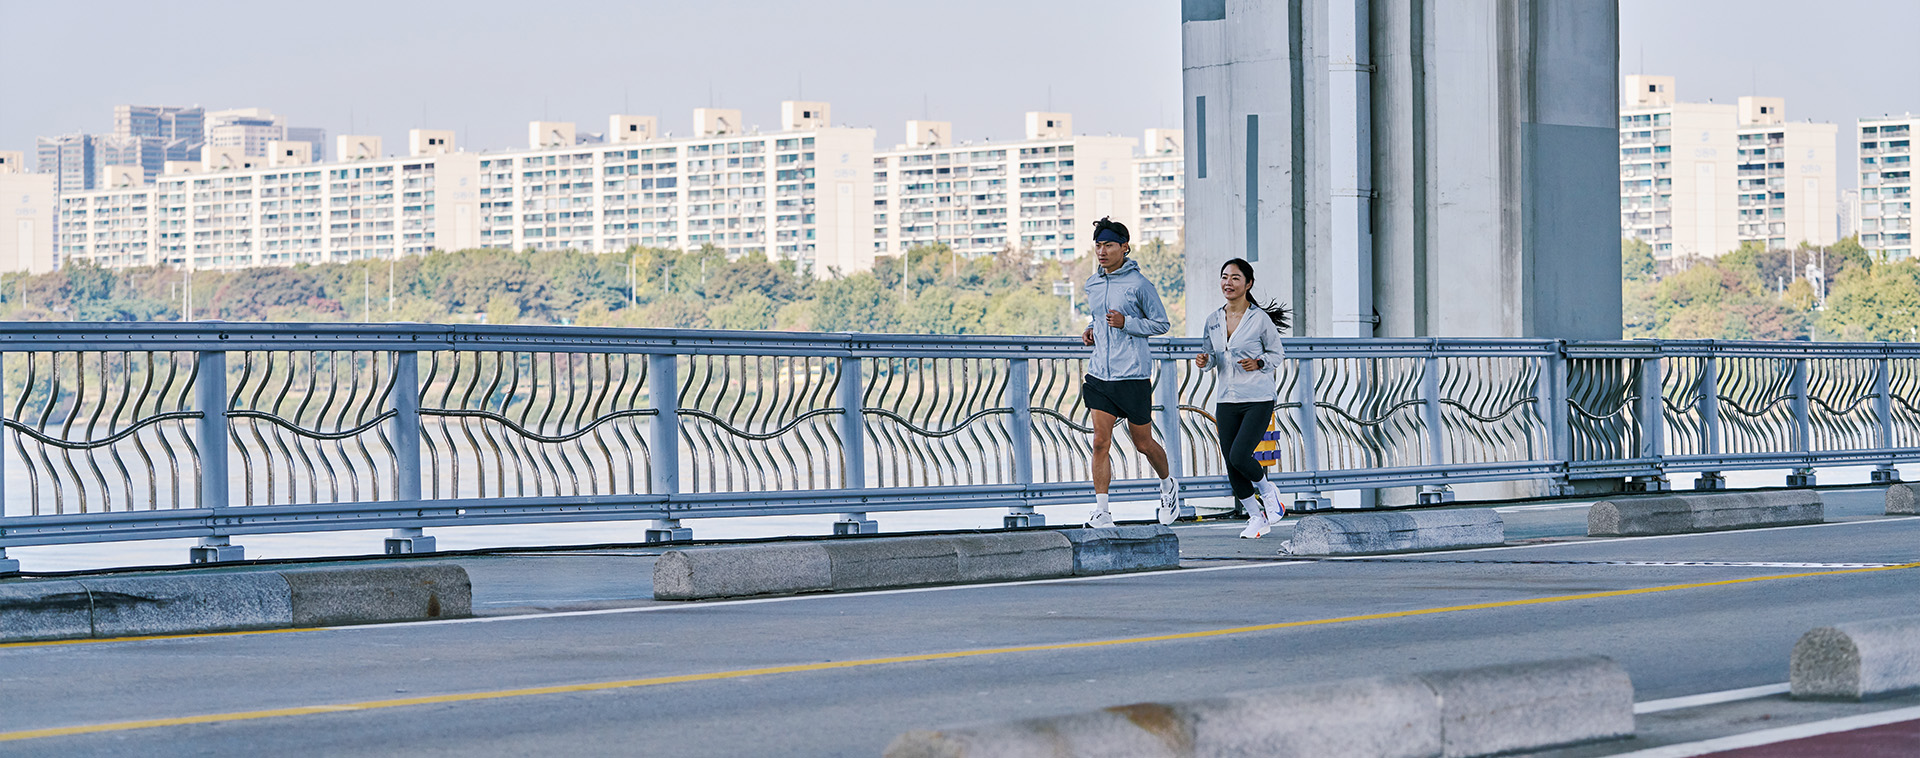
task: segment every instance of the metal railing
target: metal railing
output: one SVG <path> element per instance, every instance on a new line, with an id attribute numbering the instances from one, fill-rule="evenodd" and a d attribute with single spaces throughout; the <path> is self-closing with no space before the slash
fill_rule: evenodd
<path id="1" fill-rule="evenodd" d="M 870 529 L 869 512 L 1005 507 L 1009 525 L 1037 522 L 1034 506 L 1090 502 L 1091 423 L 1078 391 L 1088 351 L 1075 339 L 415 325 L 0 324 L 0 410 L 5 458 L 0 547 L 198 536 L 202 560 L 235 557 L 229 538 L 247 534 L 392 528 L 389 550 L 432 549 L 423 529 L 460 525 L 651 520 L 650 539 L 685 538 L 680 518 L 834 513 L 847 531 Z M 1510 339 L 1287 339 L 1269 448 L 1276 484 L 1308 501 L 1337 490 L 1418 486 L 1421 500 L 1444 499 L 1446 486 L 1471 482 L 1634 478 L 1658 488 L 1668 472 L 1704 472 L 1703 487 L 1730 469 L 1791 469 L 1793 482 L 1809 484 L 1816 466 L 1876 464 L 1888 479 L 1896 462 L 1920 459 L 1920 345 L 1721 342 L 1574 342 Z M 1214 377 L 1191 363 L 1197 339 L 1156 340 L 1155 429 L 1189 497 L 1227 494 L 1211 413 Z M 1115 435 L 1116 496 L 1151 498 L 1157 484 L 1124 435 Z"/>

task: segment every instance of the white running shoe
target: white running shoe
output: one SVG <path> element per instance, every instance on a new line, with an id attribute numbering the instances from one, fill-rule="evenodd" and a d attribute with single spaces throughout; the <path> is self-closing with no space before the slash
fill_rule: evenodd
<path id="1" fill-rule="evenodd" d="M 1160 491 L 1160 503 L 1156 513 L 1158 523 L 1165 525 L 1171 525 L 1177 520 L 1179 513 L 1179 487 L 1177 481 L 1171 478 L 1161 480 Z"/>
<path id="2" fill-rule="evenodd" d="M 1105 510 L 1095 510 L 1090 516 L 1085 525 L 1090 528 L 1114 528 L 1116 525 L 1110 513 Z"/>
<path id="3" fill-rule="evenodd" d="M 1256 508 L 1249 511 L 1248 518 L 1248 525 L 1239 535 L 1239 537 L 1249 539 L 1259 539 L 1271 531 L 1271 524 L 1262 511 Z"/>
<path id="4" fill-rule="evenodd" d="M 1260 492 L 1259 496 L 1264 505 L 1268 523 L 1277 524 L 1283 520 L 1288 512 L 1285 502 L 1277 488 L 1270 480 L 1262 480 L 1259 485 Z"/>

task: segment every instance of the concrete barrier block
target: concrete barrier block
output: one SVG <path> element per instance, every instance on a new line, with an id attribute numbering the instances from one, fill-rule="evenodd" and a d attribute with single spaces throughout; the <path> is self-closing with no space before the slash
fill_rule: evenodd
<path id="1" fill-rule="evenodd" d="M 1294 555 L 1330 555 L 1371 554 L 1504 545 L 1504 521 L 1493 509 L 1450 509 L 1442 510 L 1360 513 L 1314 514 L 1301 519 L 1295 527 L 1289 550 Z"/>
<path id="2" fill-rule="evenodd" d="M 831 562 L 831 589 L 838 591 L 953 583 L 961 582 L 957 547 L 953 538 L 945 536 L 833 540 L 822 543 Z"/>
<path id="3" fill-rule="evenodd" d="M 1784 490 L 1655 496 L 1599 502 L 1588 509 L 1588 536 L 1636 536 L 1701 532 L 1821 523 L 1824 519 L 1824 508 L 1819 492 L 1812 490 Z"/>
<path id="4" fill-rule="evenodd" d="M 382 566 L 343 566 L 279 571 L 290 589 L 293 625 L 298 626 L 320 626 L 394 622 L 466 617 L 472 614 L 472 587 L 465 569 L 452 563 L 413 563 Z"/>
<path id="5" fill-rule="evenodd" d="M 1889 486 L 1885 496 L 1885 515 L 1920 515 L 1920 485 L 1902 483 Z"/>
<path id="6" fill-rule="evenodd" d="M 1617 663 L 1599 656 L 1426 673 L 1418 677 L 1433 688 L 1440 704 L 1443 755 L 1449 758 L 1498 754 L 1620 738 L 1634 734 L 1634 690 L 1628 675 Z"/>
<path id="7" fill-rule="evenodd" d="M 1790 692 L 1794 698 L 1861 700 L 1920 691 L 1920 618 L 1913 616 L 1848 623 L 1814 629 L 1803 635 L 1793 648 L 1790 661 Z"/>
<path id="8" fill-rule="evenodd" d="M 832 566 L 823 543 L 795 544 L 772 544 L 668 550 L 655 563 L 653 583 L 654 597 L 661 600 L 685 600 L 822 591 L 832 589 Z"/>
<path id="9" fill-rule="evenodd" d="M 1146 703 L 1109 708 L 1094 712 L 946 730 L 908 732 L 896 738 L 883 753 L 888 758 L 1053 758 L 1082 756 L 1108 758 L 1156 758 L 1180 756 L 1368 756 L 1422 758 L 1441 754 L 1439 705 L 1429 687 L 1413 677 L 1379 677 L 1261 691 L 1183 703 Z"/>
<path id="10" fill-rule="evenodd" d="M 85 638 L 92 636 L 92 605 L 88 592 L 80 583 L 71 581 L 0 582 L 0 642 L 13 642 Z"/>
<path id="11" fill-rule="evenodd" d="M 1072 543 L 1074 554 L 1074 576 L 1179 568 L 1179 540 L 1171 529 L 1162 524 L 1124 526 L 1100 529 L 1071 529 L 1059 531 Z"/>
<path id="12" fill-rule="evenodd" d="M 293 623 L 288 582 L 275 572 L 238 572 L 234 573 L 192 573 L 164 576 L 128 576 L 77 580 L 91 595 L 94 637 L 116 637 L 291 627 Z"/>
<path id="13" fill-rule="evenodd" d="M 974 535 L 956 535 L 951 538 L 956 551 L 959 580 L 963 582 L 984 582 L 1061 577 L 1074 575 L 1074 552 L 1072 542 L 1057 531 L 1017 531 Z"/>

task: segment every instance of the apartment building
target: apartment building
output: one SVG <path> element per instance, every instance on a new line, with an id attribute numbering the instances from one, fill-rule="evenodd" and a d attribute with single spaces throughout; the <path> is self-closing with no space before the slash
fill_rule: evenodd
<path id="1" fill-rule="evenodd" d="M 779 132 L 763 133 L 744 125 L 738 109 L 696 108 L 692 135 L 657 134 L 657 118 L 615 114 L 598 142 L 582 142 L 572 123 L 533 122 L 528 149 L 480 156 L 481 245 L 510 249 L 578 249 L 608 253 L 634 246 L 692 249 L 712 244 L 732 257 L 757 251 L 775 260 L 790 260 L 814 275 L 870 269 L 872 261 L 872 234 L 863 217 L 874 191 L 864 172 L 873 159 L 872 129 L 832 126 L 828 102 L 783 101 Z"/>
<path id="2" fill-rule="evenodd" d="M 875 255 L 896 255 L 917 245 L 945 244 L 965 256 L 991 255 L 1018 245 L 1037 258 L 1073 256 L 1090 243 L 1092 222 L 1105 216 L 1137 228 L 1139 205 L 1135 184 L 1134 138 L 1074 135 L 1070 113 L 1027 112 L 1024 141 L 953 144 L 951 123 L 920 120 L 906 122 L 907 143 L 872 155 L 872 250 Z"/>
<path id="3" fill-rule="evenodd" d="M 1909 115 L 1862 120 L 1856 123 L 1860 141 L 1860 176 L 1858 230 L 1861 245 L 1892 260 L 1906 259 L 1914 255 L 1913 234 L 1914 181 L 1912 175 L 1914 133 L 1920 129 L 1920 117 Z"/>
<path id="4" fill-rule="evenodd" d="M 604 143 L 579 145 L 572 123 L 533 122 L 526 150 L 481 154 L 459 152 L 451 130 L 412 130 L 407 158 L 386 157 L 379 137 L 343 134 L 336 141 L 337 162 L 315 165 L 304 142 L 272 141 L 264 159 L 245 155 L 244 145 L 209 146 L 201 162 L 169 164 L 167 174 L 148 184 L 134 171 L 118 171 L 112 186 L 62 195 L 60 249 L 64 256 L 117 267 L 158 263 L 196 268 L 231 268 L 383 258 L 470 247 L 617 251 L 636 245 L 694 249 L 710 243 L 734 256 L 758 251 L 816 273 L 862 270 L 871 266 L 871 237 L 859 214 L 871 204 L 871 190 L 862 170 L 872 161 L 872 130 L 830 126 L 827 103 L 783 103 L 783 130 L 765 135 L 742 126 L 738 110 L 698 109 L 694 137 L 659 135 L 653 117 L 614 115 Z"/>
<path id="5" fill-rule="evenodd" d="M 1838 183 L 1834 125 L 1785 122 L 1783 99 L 1743 96 L 1735 104 L 1687 103 L 1676 100 L 1674 77 L 1634 75 L 1626 77 L 1626 100 L 1620 118 L 1621 234 L 1651 243 L 1656 260 L 1666 264 L 1694 257 L 1718 257 L 1748 240 L 1782 248 L 1805 242 L 1824 245 L 1835 240 Z"/>
<path id="6" fill-rule="evenodd" d="M 60 195 L 58 206 L 60 225 L 58 248 L 63 260 L 87 260 L 114 267 L 162 264 L 198 270 L 345 261 L 422 254 L 432 249 L 455 249 L 478 245 L 478 156 L 453 154 L 381 158 L 378 137 L 341 136 L 340 153 L 353 159 L 323 166 L 309 163 L 306 143 L 274 142 L 266 159 L 247 159 L 236 149 L 209 148 L 201 162 L 170 162 L 164 175 L 149 184 L 133 166 L 111 171 L 108 188 Z"/>
<path id="7" fill-rule="evenodd" d="M 0 272 L 48 273 L 58 267 L 55 252 L 55 176 L 28 172 L 24 153 L 16 151 L 0 151 L 0 220 Z"/>
<path id="8" fill-rule="evenodd" d="M 314 162 L 325 162 L 325 129 L 289 127 L 284 117 L 262 108 L 244 108 L 206 112 L 206 144 L 210 146 L 239 148 L 246 156 L 267 157 L 270 143 L 283 141 L 292 142 L 303 142 L 311 145 Z"/>
<path id="9" fill-rule="evenodd" d="M 1143 142 L 1143 155 L 1135 160 L 1134 182 L 1139 203 L 1138 228 L 1133 232 L 1138 241 L 1163 240 L 1170 243 L 1180 241 L 1183 232 L 1185 216 L 1184 193 L 1184 131 L 1176 129 L 1147 129 Z"/>

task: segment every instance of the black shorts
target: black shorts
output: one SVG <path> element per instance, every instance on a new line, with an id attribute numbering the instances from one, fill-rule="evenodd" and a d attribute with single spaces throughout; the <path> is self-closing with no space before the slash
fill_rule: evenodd
<path id="1" fill-rule="evenodd" d="M 1149 379 L 1105 380 L 1086 375 L 1083 379 L 1083 401 L 1090 410 L 1104 411 L 1117 417 L 1125 418 L 1132 425 L 1146 425 L 1152 422 L 1151 383 Z"/>

